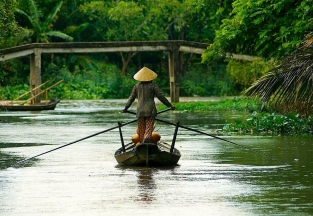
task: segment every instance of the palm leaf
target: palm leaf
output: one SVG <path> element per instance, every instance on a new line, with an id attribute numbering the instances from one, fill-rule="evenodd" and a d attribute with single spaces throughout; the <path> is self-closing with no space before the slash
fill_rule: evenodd
<path id="1" fill-rule="evenodd" d="M 40 23 L 39 25 L 38 20 L 34 20 L 33 17 L 35 16 L 31 16 L 29 15 L 24 11 L 20 9 L 16 9 L 16 12 L 26 17 L 27 17 L 27 18 L 31 24 L 32 26 L 35 30 L 35 32 L 39 29 L 40 31 L 41 27 L 40 29 Z"/>
<path id="2" fill-rule="evenodd" d="M 29 3 L 29 11 L 30 15 L 28 16 L 27 16 L 32 25 L 35 30 L 35 32 L 41 32 L 42 30 L 40 23 L 40 19 L 42 16 L 42 12 L 37 6 L 34 0 L 29 0 L 28 5 Z"/>
<path id="3" fill-rule="evenodd" d="M 63 1 L 59 2 L 49 14 L 45 20 L 42 25 L 44 27 L 42 28 L 46 30 L 50 27 L 49 26 L 54 20 L 61 7 L 63 3 Z"/>
<path id="4" fill-rule="evenodd" d="M 255 97 L 259 98 L 264 102 L 275 107 L 284 106 L 288 106 L 290 110 L 296 111 L 300 107 L 304 108 L 301 110 L 312 110 L 313 94 L 313 33 L 309 33 L 304 39 L 300 47 L 292 53 L 283 59 L 280 65 L 270 71 L 250 86 L 250 87 L 243 92 L 250 97 Z"/>
<path id="5" fill-rule="evenodd" d="M 74 38 L 62 32 L 58 31 L 50 31 L 46 33 L 46 35 L 56 37 L 61 38 L 67 41 L 72 41 L 73 39 Z"/>
<path id="6" fill-rule="evenodd" d="M 75 37 L 75 36 L 79 36 L 81 32 L 85 30 L 89 25 L 89 23 L 84 23 L 78 26 L 70 26 L 68 27 L 63 31 L 67 34 L 69 34 Z"/>

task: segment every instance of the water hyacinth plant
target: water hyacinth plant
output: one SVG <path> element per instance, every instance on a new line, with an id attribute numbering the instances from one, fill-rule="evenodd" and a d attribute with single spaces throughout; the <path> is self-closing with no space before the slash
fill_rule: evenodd
<path id="1" fill-rule="evenodd" d="M 308 118 L 302 117 L 298 114 L 292 113 L 285 115 L 280 115 L 273 113 L 257 112 L 253 112 L 250 118 L 244 122 L 240 121 L 235 121 L 235 123 L 230 124 L 226 124 L 223 128 L 223 132 L 232 132 L 247 133 L 255 135 L 260 134 L 283 135 L 287 134 L 290 135 L 294 135 L 313 134 L 313 116 L 309 116 Z"/>

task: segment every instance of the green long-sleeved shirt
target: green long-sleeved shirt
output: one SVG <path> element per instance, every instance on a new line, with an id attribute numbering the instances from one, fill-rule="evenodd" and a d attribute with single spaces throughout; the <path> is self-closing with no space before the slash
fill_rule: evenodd
<path id="1" fill-rule="evenodd" d="M 167 99 L 161 92 L 159 88 L 155 83 L 151 82 L 141 82 L 136 85 L 135 85 L 125 106 L 125 111 L 129 108 L 136 98 L 137 98 L 138 102 L 137 107 L 137 112 L 136 116 L 139 117 L 143 117 L 156 116 L 157 112 L 154 100 L 155 96 L 156 97 L 165 105 L 170 108 L 172 105 Z"/>

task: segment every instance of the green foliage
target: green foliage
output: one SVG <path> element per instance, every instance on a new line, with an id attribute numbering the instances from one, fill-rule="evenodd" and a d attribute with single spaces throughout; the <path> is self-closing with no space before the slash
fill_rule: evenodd
<path id="1" fill-rule="evenodd" d="M 274 1 L 262 0 L 235 0 L 233 3 L 233 10 L 230 18 L 224 19 L 222 24 L 217 32 L 213 44 L 203 55 L 204 61 L 212 62 L 226 55 L 226 53 L 239 53 L 259 56 L 267 58 L 273 58 L 277 59 L 294 50 L 300 43 L 306 31 L 312 29 L 312 15 L 313 9 L 310 5 L 311 1 L 302 0 L 300 1 L 279 0 Z"/>
<path id="2" fill-rule="evenodd" d="M 152 1 L 148 0 L 136 1 L 131 0 L 117 1 L 83 0 L 67 1 L 48 0 L 44 1 L 24 0 L 17 0 L 19 11 L 15 17 L 23 29 L 17 36 L 13 34 L 16 24 L 13 13 L 15 5 L 13 1 L 8 0 L 0 2 L 0 16 L 5 18 L 0 20 L 0 29 L 5 27 L 4 31 L 0 32 L 0 46 L 4 47 L 11 44 L 29 43 L 32 35 L 32 41 L 42 41 L 70 39 L 69 35 L 73 36 L 76 41 L 115 41 L 138 40 L 185 40 L 212 43 L 214 38 L 214 43 L 203 55 L 203 60 L 217 60 L 229 53 L 247 54 L 261 56 L 267 59 L 276 59 L 298 46 L 305 31 L 312 29 L 312 12 L 311 1 L 267 0 L 187 0 L 183 1 L 175 0 L 162 0 Z M 162 80 L 158 80 L 162 87 L 168 88 L 167 64 L 163 62 L 167 53 L 157 52 L 152 54 L 122 53 L 99 54 L 95 56 L 74 55 L 42 56 L 42 79 L 46 80 L 52 77 L 64 77 L 68 80 L 60 86 L 65 86 L 66 94 L 61 88 L 53 94 L 69 98 L 116 98 L 127 97 L 134 82 L 130 76 L 143 65 L 151 64 L 161 72 Z M 275 63 L 263 61 L 243 62 L 228 60 L 225 74 L 225 64 L 219 62 L 208 66 L 198 64 L 199 60 L 196 61 L 186 54 L 182 59 L 183 73 L 180 78 L 181 96 L 214 96 L 237 95 L 259 77 Z M 0 86 L 6 86 L 29 82 L 29 60 L 21 58 L 12 63 L 1 63 L 0 76 Z M 308 91 L 303 97 L 310 96 L 310 86 L 301 85 L 295 92 Z M 94 66 L 96 61 L 106 62 L 107 66 Z M 102 69 L 113 65 L 117 65 L 114 70 Z M 121 71 L 126 76 L 120 76 L 116 71 Z M 303 107 L 303 102 L 296 104 Z M 280 97 L 281 91 L 276 93 Z M 12 34 L 16 42 L 12 40 Z M 77 92 L 73 96 L 71 92 Z"/>
<path id="3" fill-rule="evenodd" d="M 57 14 L 61 7 L 63 3 L 62 1 L 59 2 L 46 17 L 47 18 L 43 21 L 41 20 L 44 15 L 43 14 L 40 8 L 39 8 L 34 0 L 29 0 L 28 3 L 28 9 L 27 7 L 28 12 L 25 11 L 21 9 L 17 9 L 17 12 L 27 18 L 32 28 L 31 30 L 34 37 L 34 41 L 32 42 L 40 42 L 47 43 L 50 41 L 49 37 L 54 37 L 61 38 L 65 40 L 69 41 L 73 40 L 73 38 L 60 31 L 56 31 L 52 30 L 53 23 L 55 20 L 57 16 Z"/>
<path id="4" fill-rule="evenodd" d="M 12 100 L 29 91 L 29 85 L 23 84 L 25 85 L 8 86 L 7 86 L 0 88 L 0 100 Z M 30 98 L 26 96 L 22 98 L 20 99 L 26 99 Z"/>
<path id="5" fill-rule="evenodd" d="M 214 101 L 202 102 L 204 101 L 196 102 L 180 102 L 175 104 L 176 110 L 179 111 L 198 111 L 202 112 L 209 111 L 248 111 L 246 110 L 252 111 L 250 110 L 256 111 L 260 110 L 261 106 L 259 102 L 251 99 L 240 98 L 234 97 L 236 98 L 228 99 L 223 99 L 219 101 Z M 166 107 L 162 104 L 161 108 L 165 109 Z"/>
<path id="6" fill-rule="evenodd" d="M 121 75 L 118 70 L 117 66 L 110 64 L 93 60 L 90 64 L 86 64 L 86 67 L 75 67 L 74 72 L 69 70 L 64 58 L 60 57 L 55 57 L 51 63 L 47 64 L 45 62 L 42 77 L 43 81 L 53 77 L 56 83 L 59 80 L 64 79 L 64 83 L 57 86 L 49 91 L 49 97 L 59 97 L 63 99 L 93 99 L 116 98 L 128 98 L 133 86 L 137 83 L 131 76 L 138 70 L 129 68 L 129 73 L 126 75 Z M 223 76 L 225 77 L 222 66 L 213 68 L 210 73 L 205 73 L 206 67 L 202 65 L 197 65 L 182 78 L 181 92 L 187 96 L 192 96 L 196 95 L 201 96 L 219 96 L 232 94 L 230 84 L 221 80 L 219 83 L 217 76 Z M 155 82 L 163 89 L 164 88 L 168 89 L 169 81 L 167 71 L 161 68 L 156 70 L 158 71 L 158 78 Z M 169 91 L 162 91 L 166 94 Z M 222 86 L 226 84 L 226 88 Z M 11 98 L 9 94 L 7 98 Z"/>
<path id="7" fill-rule="evenodd" d="M 79 12 L 91 23 L 93 27 L 93 31 L 96 31 L 98 34 L 98 38 L 102 41 L 123 41 L 146 40 L 154 40 L 162 38 L 162 32 L 158 29 L 153 29 L 158 26 L 148 24 L 148 22 L 150 15 L 146 10 L 146 6 L 140 4 L 132 1 L 120 1 L 116 3 L 103 2 L 99 1 L 90 1 L 89 3 L 83 4 L 79 7 Z M 150 37 L 154 31 L 158 32 L 159 38 Z"/>
<path id="8" fill-rule="evenodd" d="M 312 102 L 313 96 L 312 87 L 313 83 L 312 81 L 313 63 L 312 59 L 313 55 L 312 49 L 313 33 L 308 33 L 302 43 L 302 46 L 284 58 L 279 65 L 271 70 L 250 86 L 244 93 L 252 97 L 257 97 L 277 111 L 284 114 L 296 111 L 296 112 L 307 116 L 312 115 Z"/>
<path id="9" fill-rule="evenodd" d="M 116 66 L 103 64 L 104 63 L 97 63 L 97 67 L 90 71 L 82 70 L 78 72 L 74 75 L 68 71 L 66 67 L 60 69 L 60 73 L 58 75 L 58 79 L 64 79 L 64 83 L 62 83 L 49 91 L 49 97 L 51 98 L 58 97 L 64 99 L 96 99 L 119 98 L 124 98 L 128 97 L 133 87 L 136 82 L 129 77 L 124 76 L 120 75 Z"/>
<path id="10" fill-rule="evenodd" d="M 157 40 L 178 39 L 194 41 L 213 42 L 215 28 L 217 28 L 221 20 L 229 10 L 225 8 L 230 6 L 231 0 L 224 1 L 214 0 L 206 0 L 170 1 L 166 0 L 150 1 L 146 0 L 140 1 L 130 1 L 132 0 L 118 1 L 82 0 L 70 1 L 62 1 L 49 0 L 45 1 L 23 0 L 18 0 L 19 13 L 15 13 L 19 24 L 24 27 L 22 32 L 16 40 L 20 43 L 28 43 L 32 41 L 46 42 L 50 40 L 59 41 L 66 38 L 63 32 L 74 37 L 76 41 L 109 41 L 144 40 Z M 115 54 L 100 54 L 95 58 L 97 60 L 109 57 L 110 62 L 118 65 L 122 74 L 130 73 L 133 67 L 138 67 L 138 62 L 141 65 L 145 65 L 151 61 L 158 62 L 163 61 L 165 53 L 161 53 L 149 54 L 149 60 L 145 55 L 143 61 L 138 56 L 138 61 L 131 59 L 137 57 L 138 53 L 121 53 Z M 86 56 L 71 56 L 67 55 L 64 63 L 73 74 L 82 69 L 89 70 L 88 66 L 88 61 L 92 62 L 91 58 L 88 60 Z M 221 88 L 221 92 L 209 92 L 214 95 L 224 95 L 230 91 L 229 84 L 223 80 L 215 82 L 217 88 Z M 49 59 L 43 56 L 43 76 L 48 80 L 46 70 Z M 202 95 L 208 92 L 204 83 L 202 88 L 195 90 L 196 94 Z M 189 64 L 189 58 L 185 58 L 183 64 L 186 69 Z M 185 94 L 195 94 L 190 91 Z M 163 64 L 161 70 L 164 70 L 165 66 Z M 218 16 L 214 17 L 217 12 Z"/>
<path id="11" fill-rule="evenodd" d="M 10 85 L 14 86 L 17 85 L 25 83 L 29 83 L 29 64 L 25 64 L 25 60 L 24 58 L 22 59 L 14 59 L 0 63 L 0 87 Z M 28 60 L 27 63 L 29 62 L 29 58 L 25 59 Z"/>
<path id="12" fill-rule="evenodd" d="M 275 67 L 276 64 L 275 61 L 266 61 L 258 59 L 255 59 L 255 60 L 251 62 L 245 61 L 239 61 L 232 59 L 227 59 L 228 63 L 226 69 L 228 74 L 230 75 L 231 83 L 241 90 L 243 90 L 248 87 L 262 76 L 271 69 Z"/>
<path id="13" fill-rule="evenodd" d="M 215 30 L 219 28 L 220 21 L 224 17 L 228 10 L 226 8 L 231 8 L 231 0 L 222 1 L 216 0 L 190 0 L 182 1 L 174 0 L 170 1 L 166 0 L 160 0 L 158 1 L 147 1 L 149 6 L 147 7 L 148 13 L 152 16 L 149 19 L 150 24 L 158 26 L 161 29 L 157 33 L 161 32 L 167 36 L 166 39 L 175 40 L 179 40 L 200 41 L 210 43 L 212 42 L 215 35 Z"/>
<path id="14" fill-rule="evenodd" d="M 134 1 L 126 0 L 117 2 L 91 1 L 80 5 L 78 12 L 85 21 L 89 22 L 89 33 L 85 38 L 89 41 L 125 41 L 140 40 L 144 41 L 155 40 L 183 40 L 207 42 L 212 42 L 215 34 L 215 29 L 220 21 L 228 10 L 219 10 L 226 5 L 231 6 L 230 0 L 221 2 L 217 0 L 196 0 L 180 1 L 176 0 L 170 1 L 166 0 L 150 1 Z M 130 61 L 137 53 L 127 53 L 127 54 L 120 52 L 121 62 L 123 63 L 121 73 L 125 73 L 127 67 L 132 63 Z M 218 18 L 214 17 L 219 9 Z"/>
<path id="15" fill-rule="evenodd" d="M 2 0 L 0 3 L 0 48 L 4 48 L 16 45 L 12 42 L 12 38 L 16 37 L 18 34 L 20 30 L 15 19 L 14 10 L 16 6 L 16 1 L 14 0 Z"/>
<path id="16" fill-rule="evenodd" d="M 209 67 L 206 65 L 196 65 L 188 70 L 182 77 L 180 87 L 181 87 L 180 94 L 182 96 L 217 96 L 234 95 L 238 95 L 238 91 L 232 88 L 229 78 L 226 73 L 224 64 L 219 64 L 214 67 Z"/>
<path id="17" fill-rule="evenodd" d="M 113 41 L 126 40 L 131 41 L 145 38 L 143 35 L 143 33 L 148 31 L 144 29 L 148 26 L 146 22 L 146 18 L 143 12 L 144 6 L 134 2 L 133 1 L 129 2 L 119 1 L 118 3 L 108 10 L 108 16 L 109 20 L 111 20 L 114 25 L 109 27 L 109 35 L 108 39 Z M 128 22 L 131 20 L 133 22 Z"/>
<path id="18" fill-rule="evenodd" d="M 121 76 L 116 66 L 97 62 L 95 67 L 90 70 L 84 70 L 86 69 L 79 70 L 74 74 L 69 71 L 66 66 L 59 68 L 55 63 L 51 63 L 46 67 L 46 72 L 51 74 L 45 78 L 50 79 L 52 75 L 55 79 L 42 87 L 42 90 L 62 79 L 64 80 L 64 82 L 56 86 L 48 91 L 48 98 L 75 99 L 96 99 L 119 98 L 127 98 L 129 95 L 133 87 L 137 82 L 131 76 Z M 0 88 L 0 100 L 11 100 L 30 90 L 29 85 L 25 85 L 7 86 Z M 27 99 L 29 96 L 21 99 Z"/>
<path id="19" fill-rule="evenodd" d="M 250 133 L 265 134 L 282 135 L 287 134 L 292 135 L 292 134 L 296 135 L 305 134 L 313 134 L 313 116 L 309 116 L 308 118 L 301 117 L 300 115 L 295 113 L 291 113 L 286 115 L 280 115 L 273 113 L 267 113 L 253 112 L 250 118 L 244 122 L 238 121 L 233 124 L 226 124 L 226 126 L 222 129 L 227 132 L 234 131 L 240 131 L 240 133 L 246 133 L 246 132 Z"/>

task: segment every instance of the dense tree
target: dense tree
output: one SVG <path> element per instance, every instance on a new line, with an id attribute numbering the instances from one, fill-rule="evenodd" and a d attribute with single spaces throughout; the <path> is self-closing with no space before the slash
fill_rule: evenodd
<path id="1" fill-rule="evenodd" d="M 225 65 L 231 80 L 237 91 L 248 86 L 250 82 L 256 80 L 269 66 L 265 60 L 271 59 L 277 60 L 298 47 L 306 31 L 312 30 L 312 18 L 313 10 L 311 6 L 312 0 L 291 1 L 287 0 L 144 0 L 105 1 L 101 0 L 63 0 L 63 4 L 57 0 L 33 1 L 35 0 L 17 0 L 19 12 L 15 14 L 19 25 L 25 28 L 17 34 L 13 34 L 17 28 L 14 19 L 14 0 L 5 0 L 0 3 L 0 17 L 0 42 L 2 47 L 8 43 L 10 36 L 14 36 L 19 43 L 61 41 L 72 39 L 76 41 L 118 41 L 183 40 L 212 43 L 208 50 L 203 54 L 203 62 L 215 62 L 209 66 L 202 65 L 200 77 L 210 73 L 214 76 L 219 77 L 215 72 L 218 66 L 215 60 L 223 59 L 227 53 L 245 54 L 263 57 L 263 61 L 249 63 L 245 62 L 227 61 L 219 71 L 225 72 Z M 166 54 L 161 52 L 150 53 L 141 57 L 138 53 L 131 53 L 108 54 L 82 56 L 72 55 L 58 55 L 58 60 L 54 59 L 52 63 L 56 64 L 53 70 L 58 72 L 61 66 L 66 65 L 73 74 L 82 69 L 93 62 L 90 58 L 113 63 L 119 66 L 122 74 L 126 74 L 127 68 L 138 67 L 141 63 L 158 64 L 161 68 L 166 68 Z M 182 62 L 185 75 L 192 77 L 190 65 L 202 61 L 198 56 L 185 53 Z M 219 83 L 214 79 L 208 79 L 207 83 L 199 91 L 199 96 L 207 93 L 207 86 L 213 86 L 210 82 Z M 219 85 L 224 87 L 226 93 L 228 88 L 228 83 Z M 17 36 L 26 40 L 22 42 Z M 43 72 L 50 67 L 44 67 Z M 42 64 L 49 64 L 48 60 Z"/>
<path id="2" fill-rule="evenodd" d="M 231 1 L 203 0 L 188 0 L 184 1 L 174 0 L 162 0 L 150 1 L 146 0 L 136 1 L 125 0 L 123 1 L 112 1 L 108 2 L 100 1 L 90 1 L 80 6 L 80 12 L 82 16 L 87 17 L 86 20 L 90 23 L 89 28 L 89 41 L 122 41 L 145 40 L 184 40 L 204 42 L 212 43 L 214 36 L 214 31 L 223 16 L 225 16 L 227 10 L 220 9 L 226 5 L 229 6 Z M 132 58 L 136 53 L 120 53 L 122 61 L 122 66 L 121 73 L 125 74 L 127 68 Z M 184 64 L 187 65 L 190 60 L 193 56 L 189 55 Z M 215 14 L 218 14 L 218 18 L 215 18 Z"/>
<path id="3" fill-rule="evenodd" d="M 6 47 L 10 46 L 9 40 L 13 37 L 15 37 L 19 30 L 16 22 L 14 14 L 14 10 L 17 3 L 13 0 L 2 0 L 0 3 L 0 47 Z"/>
<path id="4" fill-rule="evenodd" d="M 265 61 L 261 59 L 256 59 L 253 61 L 240 61 L 232 59 L 227 59 L 227 65 L 226 70 L 230 77 L 230 79 L 232 83 L 237 89 L 242 91 L 243 90 L 249 87 L 252 83 L 256 81 L 267 72 L 273 68 L 274 67 L 275 67 L 276 62 L 274 61 Z"/>
<path id="5" fill-rule="evenodd" d="M 308 42 L 289 56 L 288 54 L 298 48 L 305 34 L 313 28 L 313 15 L 312 1 L 303 0 L 299 1 L 281 0 L 235 0 L 233 3 L 233 9 L 230 17 L 223 20 L 212 45 L 206 51 L 203 55 L 203 61 L 212 62 L 222 59 L 229 54 L 233 53 L 238 54 L 247 54 L 262 57 L 266 60 L 282 60 L 277 67 L 268 69 L 270 71 L 256 81 L 252 86 L 245 91 L 246 94 L 260 98 L 266 104 L 278 111 L 285 113 L 295 111 L 305 115 L 311 114 L 312 83 L 310 78 L 312 73 L 312 65 L 307 58 L 309 55 Z M 233 84 L 238 83 L 244 86 L 249 85 L 249 82 L 244 82 L 249 77 L 254 74 L 250 67 L 251 63 L 242 63 L 229 60 L 227 68 L 233 78 Z M 312 36 L 305 38 L 306 43 L 311 40 Z M 272 61 L 268 61 L 265 68 L 272 64 Z"/>
<path id="6" fill-rule="evenodd" d="M 202 55 L 205 61 L 211 62 L 224 56 L 229 53 L 256 55 L 261 57 L 268 58 L 272 57 L 277 59 L 292 51 L 298 47 L 302 40 L 306 31 L 312 30 L 312 19 L 313 9 L 311 0 L 292 1 L 288 0 L 235 0 L 233 3 L 233 9 L 230 17 L 223 20 L 220 28 L 217 32 L 213 45 Z"/>

